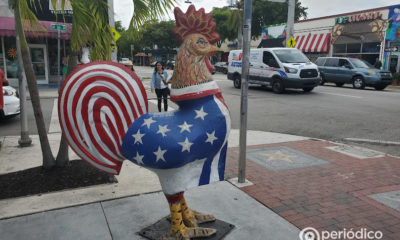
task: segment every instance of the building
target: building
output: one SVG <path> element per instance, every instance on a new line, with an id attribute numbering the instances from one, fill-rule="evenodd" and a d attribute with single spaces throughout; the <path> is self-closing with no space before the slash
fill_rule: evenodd
<path id="1" fill-rule="evenodd" d="M 389 69 L 393 72 L 400 72 L 400 5 L 393 5 L 384 7 L 334 15 L 297 21 L 294 25 L 294 33 L 295 47 L 303 52 L 313 61 L 322 56 L 343 56 L 360 58 L 366 60 L 373 65 L 378 57 L 383 63 L 383 69 Z M 285 47 L 285 24 L 278 24 L 276 25 L 266 26 L 258 42 L 258 47 Z M 222 49 L 226 52 L 234 49 L 228 48 L 229 44 L 225 44 Z M 252 47 L 257 44 L 252 43 Z"/>
<path id="2" fill-rule="evenodd" d="M 41 0 L 41 12 L 36 14 L 39 19 L 44 19 L 39 22 L 43 26 L 43 30 L 33 33 L 29 29 L 25 29 L 25 34 L 29 45 L 32 63 L 38 84 L 42 84 L 57 83 L 58 71 L 58 65 L 57 56 L 58 48 L 57 44 L 58 32 L 52 29 L 52 25 L 57 24 L 61 24 L 66 26 L 66 30 L 62 31 L 60 35 L 61 43 L 60 51 L 62 59 L 69 54 L 69 40 L 72 28 L 72 23 L 65 23 L 55 22 L 55 15 L 48 1 Z M 0 67 L 5 73 L 11 85 L 18 86 L 18 66 L 16 46 L 16 33 L 15 28 L 14 15 L 8 7 L 8 0 L 0 0 Z M 72 22 L 72 9 L 65 8 L 66 21 Z M 62 16 L 59 13 L 58 20 L 62 20 Z"/>

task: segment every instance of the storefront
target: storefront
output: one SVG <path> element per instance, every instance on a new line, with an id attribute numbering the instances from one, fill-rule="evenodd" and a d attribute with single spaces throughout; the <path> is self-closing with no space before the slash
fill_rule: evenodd
<path id="1" fill-rule="evenodd" d="M 389 69 L 392 73 L 396 72 L 400 72 L 400 5 L 399 5 L 389 7 L 388 20 L 387 28 L 386 32 L 384 60 L 384 69 Z"/>
<path id="2" fill-rule="evenodd" d="M 72 28 L 72 23 L 59 23 L 52 21 L 39 21 L 43 28 L 41 31 L 33 32 L 28 29 L 25 29 L 25 35 L 30 49 L 31 59 L 38 84 L 57 84 L 58 68 L 57 54 L 58 50 L 57 41 L 58 35 L 57 30 L 52 30 L 52 25 L 57 24 L 62 24 L 66 26 L 66 31 L 61 31 L 60 38 L 61 39 L 60 54 L 62 59 L 69 54 L 69 40 Z M 11 85 L 16 87 L 18 84 L 18 65 L 17 56 L 15 23 L 13 15 L 9 9 L 7 4 L 0 4 L 1 12 L 3 16 L 0 16 L 0 67 L 4 72 Z"/>

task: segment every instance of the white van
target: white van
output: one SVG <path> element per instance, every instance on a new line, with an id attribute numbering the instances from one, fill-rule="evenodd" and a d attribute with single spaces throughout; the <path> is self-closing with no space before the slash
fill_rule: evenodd
<path id="1" fill-rule="evenodd" d="M 271 87 L 275 93 L 281 93 L 287 88 L 293 88 L 302 89 L 307 92 L 311 91 L 320 84 L 320 77 L 318 67 L 309 60 L 302 52 L 297 49 L 289 48 L 258 48 L 250 50 L 249 84 L 258 84 L 264 86 Z M 242 61 L 242 50 L 234 50 L 229 52 L 228 63 L 228 79 L 233 80 L 234 87 L 240 88 L 241 83 Z"/>

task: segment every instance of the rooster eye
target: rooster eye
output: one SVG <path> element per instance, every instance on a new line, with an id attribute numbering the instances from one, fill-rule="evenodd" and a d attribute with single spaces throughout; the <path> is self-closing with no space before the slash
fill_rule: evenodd
<path id="1" fill-rule="evenodd" d="M 201 46 L 205 46 L 207 42 L 202 38 L 198 39 L 197 43 L 201 45 Z"/>

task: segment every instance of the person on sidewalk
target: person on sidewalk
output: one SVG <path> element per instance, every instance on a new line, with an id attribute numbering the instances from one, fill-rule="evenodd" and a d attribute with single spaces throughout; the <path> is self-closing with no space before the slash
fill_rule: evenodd
<path id="1" fill-rule="evenodd" d="M 124 65 L 126 67 L 132 71 L 135 72 L 132 61 L 129 60 L 125 62 Z"/>
<path id="2" fill-rule="evenodd" d="M 155 65 L 155 69 L 152 76 L 151 83 L 151 92 L 155 92 L 157 96 L 158 104 L 158 109 L 160 113 L 161 111 L 161 102 L 163 98 L 164 106 L 164 111 L 168 111 L 168 96 L 169 92 L 168 83 L 168 74 L 164 69 L 162 64 L 159 60 Z"/>
<path id="3" fill-rule="evenodd" d="M 3 109 L 4 107 L 4 102 L 3 89 L 3 85 L 6 86 L 8 85 L 8 82 L 4 73 L 1 68 L 0 71 L 0 109 Z"/>

